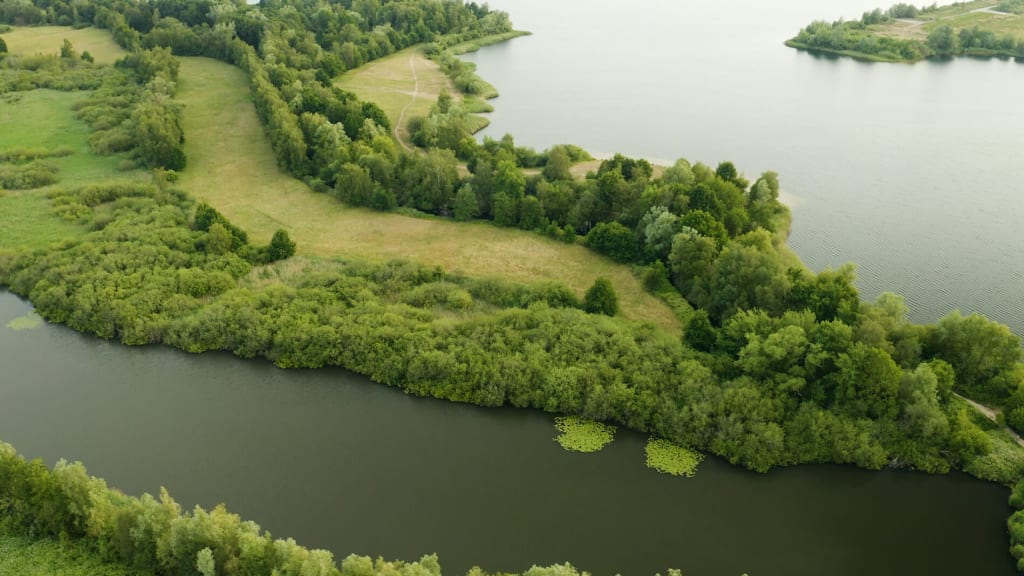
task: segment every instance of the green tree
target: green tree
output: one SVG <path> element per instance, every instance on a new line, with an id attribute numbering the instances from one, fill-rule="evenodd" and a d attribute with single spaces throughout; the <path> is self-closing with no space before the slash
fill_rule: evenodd
<path id="1" fill-rule="evenodd" d="M 65 38 L 62 43 L 60 51 L 60 57 L 66 59 L 77 59 L 78 56 L 72 45 L 72 44 L 69 40 Z"/>
<path id="2" fill-rule="evenodd" d="M 2 36 L 1 38 L 0 36 L 0 54 L 3 54 L 8 52 L 8 48 L 6 43 Z"/>
<path id="3" fill-rule="evenodd" d="M 213 552 L 209 547 L 205 547 L 198 552 L 196 556 L 196 568 L 202 576 L 216 576 L 215 563 Z"/>
<path id="4" fill-rule="evenodd" d="M 564 146 L 555 146 L 550 151 L 548 155 L 548 159 L 543 172 L 544 177 L 550 181 L 569 180 L 572 178 L 570 171 L 571 162 L 568 154 Z"/>
<path id="5" fill-rule="evenodd" d="M 836 388 L 835 392 L 836 402 L 846 413 L 853 417 L 885 418 L 890 419 L 895 417 L 899 409 L 897 398 L 903 373 L 889 355 L 884 351 L 856 342 L 848 352 L 840 356 L 837 362 Z"/>
<path id="6" fill-rule="evenodd" d="M 711 323 L 706 310 L 699 309 L 694 311 L 686 325 L 683 339 L 686 344 L 699 351 L 706 352 L 711 352 L 713 349 L 717 340 L 717 333 Z"/>
<path id="7" fill-rule="evenodd" d="M 586 245 L 597 252 L 604 254 L 619 262 L 631 262 L 636 258 L 637 246 L 636 236 L 630 229 L 617 222 L 603 222 L 594 227 L 586 236 Z"/>
<path id="8" fill-rule="evenodd" d="M 545 224 L 544 208 L 539 199 L 534 196 L 525 196 L 518 202 L 518 214 L 519 212 L 518 226 L 525 230 L 536 230 Z"/>
<path id="9" fill-rule="evenodd" d="M 494 220 L 498 225 L 508 227 L 515 226 L 517 219 L 517 202 L 511 199 L 508 195 L 503 192 L 497 192 L 492 198 L 492 212 Z"/>
<path id="10" fill-rule="evenodd" d="M 1001 403 L 1012 390 L 1001 389 L 994 380 L 1002 374 L 1013 370 L 1022 357 L 1021 341 L 1006 326 L 990 320 L 984 316 L 976 313 L 964 317 L 959 311 L 954 311 L 939 321 L 926 340 L 926 349 L 933 356 L 946 361 L 953 367 L 960 390 L 981 400 L 989 400 Z"/>
<path id="11" fill-rule="evenodd" d="M 709 275 L 711 269 L 718 251 L 715 241 L 690 231 L 680 233 L 673 237 L 672 246 L 668 259 L 673 284 L 684 297 L 690 298 L 694 288 Z"/>
<path id="12" fill-rule="evenodd" d="M 946 56 L 953 55 L 959 52 L 960 44 L 959 38 L 950 25 L 946 24 L 935 29 L 927 36 L 927 45 L 937 54 Z"/>
<path id="13" fill-rule="evenodd" d="M 526 180 L 522 172 L 513 160 L 501 160 L 496 165 L 493 178 L 493 188 L 494 194 L 503 193 L 513 200 L 517 200 L 523 196 L 526 186 Z"/>
<path id="14" fill-rule="evenodd" d="M 586 312 L 594 314 L 602 314 L 610 316 L 616 315 L 618 311 L 618 303 L 616 294 L 613 286 L 611 282 L 608 278 L 601 276 L 595 282 L 586 292 L 583 303 L 583 308 Z"/>
<path id="15" fill-rule="evenodd" d="M 454 216 L 457 221 L 467 221 L 479 216 L 479 206 L 477 197 L 470 183 L 466 183 L 457 192 L 454 204 Z"/>
<path id="16" fill-rule="evenodd" d="M 206 245 L 207 251 L 214 254 L 224 254 L 230 251 L 232 247 L 232 236 L 230 232 L 224 225 L 219 222 L 215 222 L 209 228 Z"/>
<path id="17" fill-rule="evenodd" d="M 296 250 L 296 243 L 290 239 L 289 235 L 285 230 L 279 229 L 274 234 L 267 251 L 268 258 L 271 262 L 285 259 L 293 255 Z"/>

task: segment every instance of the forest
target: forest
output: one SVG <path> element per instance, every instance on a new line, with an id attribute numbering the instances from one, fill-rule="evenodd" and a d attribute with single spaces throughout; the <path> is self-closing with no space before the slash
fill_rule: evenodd
<path id="1" fill-rule="evenodd" d="M 902 297 L 888 293 L 871 303 L 860 300 L 852 265 L 813 274 L 786 247 L 790 213 L 779 201 L 779 175 L 768 171 L 751 182 L 728 160 L 713 167 L 681 159 L 658 173 L 648 161 L 615 155 L 581 180 L 568 170 L 587 153 L 569 144 L 540 152 L 517 146 L 511 136 L 477 142 L 466 119 L 471 111 L 443 93 L 428 116 L 411 121 L 410 132 L 420 149 L 406 152 L 393 141 L 389 120 L 379 107 L 331 85 L 340 72 L 408 46 L 424 43 L 443 64 L 448 45 L 512 31 L 508 15 L 477 4 L 423 0 L 345 2 L 269 0 L 256 7 L 226 1 L 0 0 L 0 23 L 100 26 L 131 53 L 112 67 L 96 65 L 69 45 L 57 56 L 0 55 L 0 94 L 42 89 L 91 91 L 75 111 L 94 131 L 89 144 L 99 154 L 121 153 L 153 171 L 152 181 L 65 186 L 46 163 L 61 150 L 0 150 L 0 174 L 5 188 L 45 189 L 54 216 L 88 230 L 81 239 L 36 250 L 0 250 L 0 285 L 31 300 L 45 320 L 131 345 L 164 343 L 190 352 L 229 351 L 243 358 L 264 357 L 285 368 L 340 366 L 418 395 L 483 405 L 531 408 L 624 425 L 762 472 L 776 466 L 824 462 L 942 472 L 958 470 L 1015 487 L 1011 504 L 1024 509 L 1024 454 L 1002 428 L 973 412 L 962 396 L 1004 409 L 1006 424 L 1024 430 L 1024 367 L 1020 340 L 1006 327 L 979 315 L 953 312 L 932 326 L 910 323 Z M 252 246 L 245 230 L 175 187 L 176 172 L 186 166 L 180 108 L 174 101 L 180 55 L 201 55 L 234 64 L 246 72 L 257 112 L 281 168 L 338 201 L 385 211 L 397 209 L 461 221 L 486 220 L 579 244 L 635 268 L 649 291 L 668 301 L 685 328 L 676 334 L 617 316 L 614 289 L 600 278 L 583 297 L 554 281 L 525 285 L 470 277 L 410 262 L 323 261 L 305 257 L 282 229 L 267 246 Z M 217 575 L 243 573 L 242 549 L 279 550 L 252 527 L 223 511 L 182 516 L 169 498 L 132 500 L 101 490 L 74 465 L 49 472 L 5 449 L 0 489 L 11 491 L 0 502 L 3 528 L 35 537 L 88 536 L 100 554 L 157 574 L 195 573 L 198 553 Z M 234 541 L 195 537 L 180 545 L 160 538 L 184 537 L 177 524 L 212 533 L 218 521 L 234 525 Z M 1024 572 L 1024 511 L 1010 517 L 1011 550 Z M 328 564 L 326 559 L 280 548 L 280 565 Z M 472 93 L 473 72 L 449 61 L 445 70 Z M 393 570 L 436 574 L 436 558 Z M 349 564 L 341 573 L 369 573 L 393 568 Z M 101 511 L 95 498 L 118 500 Z M 91 510 L 80 499 L 95 490 Z"/>

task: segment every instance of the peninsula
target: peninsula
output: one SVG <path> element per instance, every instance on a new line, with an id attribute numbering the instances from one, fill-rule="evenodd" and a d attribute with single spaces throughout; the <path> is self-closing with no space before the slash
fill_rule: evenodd
<path id="1" fill-rule="evenodd" d="M 919 8 L 910 4 L 900 3 L 885 10 L 879 9 L 864 13 L 859 20 L 816 21 L 803 28 L 796 36 L 786 41 L 786 46 L 815 52 L 847 56 L 866 61 L 891 62 L 915 62 L 923 59 L 958 56 L 1024 58 L 1024 0 L 976 0 L 971 2 Z"/>

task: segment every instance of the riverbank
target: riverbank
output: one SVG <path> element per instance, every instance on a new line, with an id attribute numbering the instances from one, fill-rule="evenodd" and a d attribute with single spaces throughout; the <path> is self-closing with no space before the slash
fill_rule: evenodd
<path id="1" fill-rule="evenodd" d="M 895 6 L 886 11 L 878 10 L 864 13 L 860 20 L 841 20 L 830 23 L 818 21 L 802 29 L 797 36 L 786 41 L 785 46 L 817 53 L 848 57 L 864 61 L 913 63 L 927 58 L 945 58 L 953 56 L 989 57 L 1024 59 L 1024 15 L 997 9 L 1007 3 L 994 0 L 975 0 L 970 2 L 941 6 L 932 6 L 920 9 L 907 5 Z"/>

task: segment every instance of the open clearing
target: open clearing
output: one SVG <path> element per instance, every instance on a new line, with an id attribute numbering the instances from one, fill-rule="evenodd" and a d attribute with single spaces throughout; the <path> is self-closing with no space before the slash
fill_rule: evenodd
<path id="1" fill-rule="evenodd" d="M 2 35 L 8 46 L 9 53 L 34 54 L 40 53 L 58 55 L 64 39 L 68 39 L 76 52 L 89 51 L 97 63 L 109 65 L 127 53 L 114 42 L 108 31 L 95 28 L 74 29 L 69 27 L 53 26 L 43 26 L 41 27 L 18 27 Z"/>
<path id="2" fill-rule="evenodd" d="M 900 38 L 926 40 L 929 32 L 943 25 L 951 25 L 954 30 L 978 28 L 994 32 L 997 36 L 1012 35 L 1020 40 L 1024 40 L 1024 16 L 998 12 L 992 9 L 999 3 L 993 0 L 976 0 L 968 3 L 945 6 L 935 11 L 926 13 L 915 19 L 901 19 L 872 27 L 878 34 Z"/>
<path id="3" fill-rule="evenodd" d="M 420 46 L 414 46 L 377 60 L 343 74 L 335 80 L 335 85 L 356 95 L 362 100 L 372 101 L 382 108 L 394 127 L 400 142 L 407 143 L 411 140 L 406 126 L 410 118 L 427 116 L 442 90 L 448 90 L 454 98 L 459 98 L 459 94 L 437 64 L 423 56 Z"/>
<path id="4" fill-rule="evenodd" d="M 627 267 L 613 263 L 581 246 L 568 246 L 533 233 L 496 227 L 486 223 L 456 223 L 438 219 L 409 217 L 349 207 L 323 194 L 319 194 L 279 170 L 250 100 L 244 72 L 226 64 L 205 58 L 182 58 L 178 97 L 186 106 L 185 123 L 187 166 L 180 179 L 181 186 L 200 199 L 206 201 L 249 232 L 256 242 L 267 243 L 276 228 L 285 228 L 298 244 L 299 254 L 332 258 L 355 258 L 379 262 L 394 259 L 406 259 L 475 277 L 494 277 L 519 282 L 560 280 L 582 295 L 598 276 L 608 276 L 614 283 L 624 316 L 633 320 L 648 321 L 677 332 L 679 323 L 666 305 L 646 292 Z"/>
<path id="5" fill-rule="evenodd" d="M 102 180 L 147 177 L 147 173 L 137 170 L 122 172 L 117 168 L 124 156 L 97 156 L 91 152 L 88 143 L 89 127 L 75 118 L 71 105 L 85 94 L 81 92 L 61 92 L 48 89 L 3 94 L 0 99 L 0 151 L 22 148 L 42 148 L 52 151 L 64 147 L 72 152 L 69 156 L 50 158 L 44 160 L 57 166 L 59 182 L 53 186 L 76 186 Z M 59 241 L 74 238 L 84 233 L 82 229 L 52 215 L 46 195 L 47 187 L 43 189 L 0 192 L 0 248 L 9 249 L 18 247 L 37 248 Z"/>

